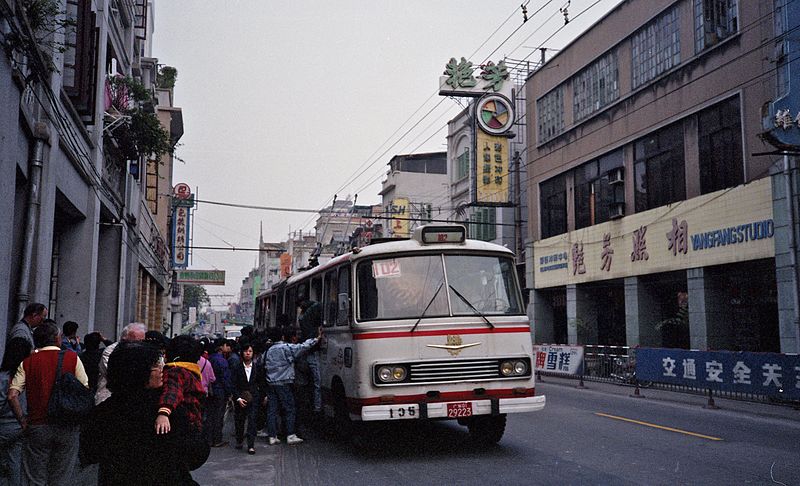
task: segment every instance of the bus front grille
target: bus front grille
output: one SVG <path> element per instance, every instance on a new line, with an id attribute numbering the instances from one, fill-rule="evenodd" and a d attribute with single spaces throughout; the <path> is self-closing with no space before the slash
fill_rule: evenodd
<path id="1" fill-rule="evenodd" d="M 448 361 L 413 363 L 409 365 L 409 376 L 408 380 L 411 382 L 438 382 L 461 381 L 469 381 L 485 379 L 496 379 L 502 377 L 499 371 L 499 366 L 500 360 L 496 359 L 479 359 L 481 360 L 458 361 Z"/>

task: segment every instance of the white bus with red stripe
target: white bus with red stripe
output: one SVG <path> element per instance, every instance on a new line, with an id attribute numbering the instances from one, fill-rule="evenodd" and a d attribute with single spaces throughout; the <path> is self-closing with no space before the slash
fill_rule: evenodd
<path id="1" fill-rule="evenodd" d="M 322 305 L 324 342 L 320 355 L 324 410 L 344 430 L 359 422 L 431 419 L 458 419 L 476 439 L 496 443 L 503 435 L 507 414 L 542 410 L 546 398 L 535 394 L 530 326 L 523 304 L 515 270 L 513 252 L 498 245 L 466 239 L 463 225 L 417 227 L 412 238 L 372 245 L 335 258 L 322 265 L 289 278 L 257 297 L 256 326 L 273 326 L 283 318 L 288 324 L 296 320 L 296 302 L 305 294 Z"/>

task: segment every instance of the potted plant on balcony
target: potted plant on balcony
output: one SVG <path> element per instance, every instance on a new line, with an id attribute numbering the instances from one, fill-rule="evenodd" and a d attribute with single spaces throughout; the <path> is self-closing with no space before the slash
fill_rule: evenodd
<path id="1" fill-rule="evenodd" d="M 106 113 L 104 119 L 104 130 L 108 141 L 112 142 L 127 160 L 138 160 L 143 157 L 157 157 L 172 152 L 174 148 L 171 143 L 169 134 L 160 123 L 155 113 L 153 95 L 139 82 L 129 77 L 116 75 L 107 77 L 106 86 Z"/>

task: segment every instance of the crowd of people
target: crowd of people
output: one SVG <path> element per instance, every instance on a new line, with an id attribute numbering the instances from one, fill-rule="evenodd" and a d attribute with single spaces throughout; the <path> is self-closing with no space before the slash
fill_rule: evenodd
<path id="1" fill-rule="evenodd" d="M 299 326 L 279 326 L 263 332 L 244 327 L 240 339 L 200 338 L 180 334 L 170 339 L 138 322 L 124 327 L 116 343 L 95 332 L 78 337 L 79 324 L 70 320 L 60 327 L 47 317 L 47 307 L 36 303 L 26 306 L 23 318 L 9 332 L 0 367 L 0 485 L 49 485 L 72 484 L 73 472 L 96 463 L 98 485 L 146 484 L 151 485 L 196 485 L 190 474 L 208 459 L 211 448 L 229 445 L 222 435 L 226 412 L 234 416 L 236 448 L 255 455 L 256 437 L 264 437 L 270 445 L 302 443 L 296 429 L 297 404 L 306 404 L 312 418 L 322 411 L 317 351 L 321 334 L 319 304 L 309 300 L 300 303 Z M 65 373 L 70 374 L 93 395 L 95 406 L 77 419 L 67 420 L 55 414 L 52 401 L 54 386 Z"/>

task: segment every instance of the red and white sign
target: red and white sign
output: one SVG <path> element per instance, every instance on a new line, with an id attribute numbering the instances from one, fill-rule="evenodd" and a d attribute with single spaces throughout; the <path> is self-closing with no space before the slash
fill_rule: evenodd
<path id="1" fill-rule="evenodd" d="M 473 407 L 472 402 L 455 402 L 451 403 L 447 403 L 447 418 L 460 418 L 469 417 L 473 415 Z"/>
<path id="2" fill-rule="evenodd" d="M 189 185 L 185 183 L 179 183 L 174 186 L 173 191 L 174 196 L 179 199 L 188 199 L 191 195 L 191 189 Z"/>

